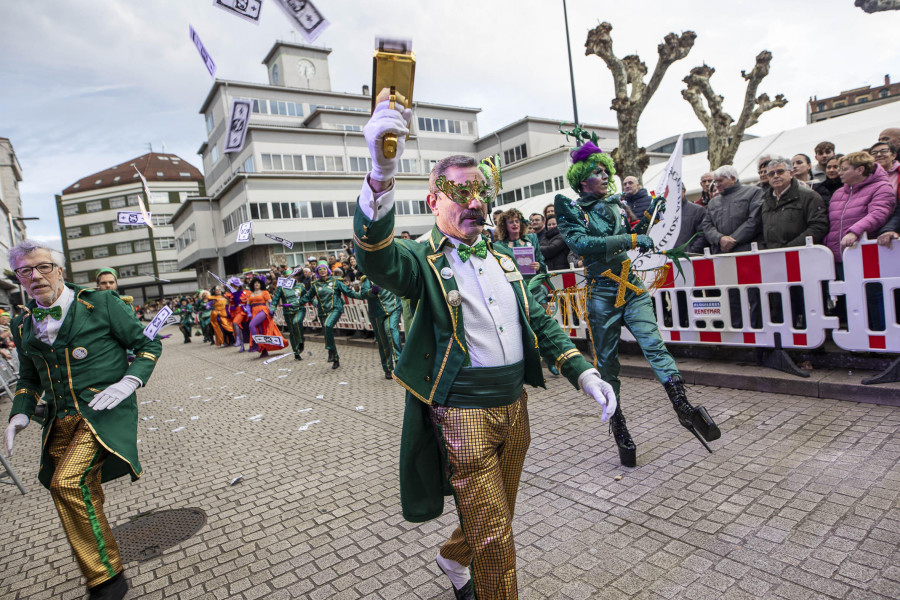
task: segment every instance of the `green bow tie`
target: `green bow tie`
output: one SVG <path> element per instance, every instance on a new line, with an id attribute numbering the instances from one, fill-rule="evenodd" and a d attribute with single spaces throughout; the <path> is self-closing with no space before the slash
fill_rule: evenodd
<path id="1" fill-rule="evenodd" d="M 54 306 L 48 309 L 44 309 L 37 307 L 32 310 L 32 315 L 36 321 L 41 322 L 47 315 L 54 319 L 59 320 L 62 316 L 62 310 L 61 306 Z"/>
<path id="2" fill-rule="evenodd" d="M 467 262 L 470 256 L 473 254 L 483 259 L 487 257 L 487 246 L 483 238 L 473 247 L 461 243 L 458 245 L 457 250 L 459 256 L 463 263 Z"/>

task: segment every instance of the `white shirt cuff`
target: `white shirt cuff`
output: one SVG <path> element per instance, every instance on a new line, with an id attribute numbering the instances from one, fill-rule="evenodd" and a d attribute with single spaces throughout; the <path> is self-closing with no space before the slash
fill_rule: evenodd
<path id="1" fill-rule="evenodd" d="M 376 194 L 369 184 L 369 173 L 365 178 L 359 195 L 358 204 L 363 213 L 372 221 L 376 221 L 388 213 L 393 206 L 394 200 L 393 195 L 394 187 L 393 180 L 389 189 Z"/>
<path id="2" fill-rule="evenodd" d="M 585 379 L 595 374 L 598 378 L 603 379 L 595 367 L 590 369 L 586 370 L 579 375 L 578 382 L 578 386 L 582 391 L 585 395 L 589 395 L 584 389 L 583 383 Z"/>

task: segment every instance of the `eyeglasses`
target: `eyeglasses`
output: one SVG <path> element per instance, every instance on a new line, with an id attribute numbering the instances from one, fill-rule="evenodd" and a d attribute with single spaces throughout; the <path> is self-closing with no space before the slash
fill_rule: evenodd
<path id="1" fill-rule="evenodd" d="M 41 275 L 46 275 L 52 272 L 57 266 L 53 263 L 40 263 L 39 265 L 22 267 L 18 268 L 14 271 L 19 278 L 24 279 L 31 279 L 33 275 L 33 271 L 36 269 Z"/>
<path id="2" fill-rule="evenodd" d="M 783 169 L 777 169 L 773 171 L 767 171 L 766 175 L 770 177 L 775 176 L 780 176 L 784 175 L 787 171 L 788 170 L 781 168 Z"/>
<path id="3" fill-rule="evenodd" d="M 882 149 L 880 150 L 874 150 L 869 153 L 873 156 L 877 156 L 882 155 L 887 156 L 891 154 L 890 149 Z"/>

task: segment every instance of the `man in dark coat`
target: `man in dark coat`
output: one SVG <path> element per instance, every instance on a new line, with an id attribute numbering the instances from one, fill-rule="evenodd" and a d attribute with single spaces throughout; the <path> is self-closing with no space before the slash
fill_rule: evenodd
<path id="1" fill-rule="evenodd" d="M 701 225 L 707 209 L 701 205 L 687 201 L 683 198 L 682 203 L 682 225 L 679 235 L 674 246 L 679 247 L 686 243 L 696 234 L 697 234 L 685 249 L 686 252 L 693 253 L 702 254 L 704 249 L 708 244 L 702 229 Z"/>
<path id="2" fill-rule="evenodd" d="M 632 210 L 637 219 L 641 218 L 650 206 L 652 201 L 651 197 L 645 188 L 641 188 L 637 178 L 633 176 L 628 176 L 623 181 L 623 198 L 628 208 Z"/>
<path id="3" fill-rule="evenodd" d="M 569 249 L 564 239 L 559 232 L 555 216 L 551 216 L 546 219 L 545 234 L 540 243 L 541 254 L 543 255 L 546 266 L 549 271 L 556 271 L 570 268 L 568 259 Z"/>
<path id="4" fill-rule="evenodd" d="M 764 194 L 761 210 L 761 248 L 772 249 L 805 245 L 805 238 L 810 235 L 815 243 L 821 243 L 829 229 L 829 221 L 824 203 L 820 195 L 811 189 L 799 185 L 792 175 L 790 160 L 776 156 L 767 165 L 767 176 L 771 188 Z"/>
<path id="5" fill-rule="evenodd" d="M 714 180 L 720 193 L 710 201 L 702 223 L 702 227 L 713 254 L 735 252 L 749 251 L 751 242 L 756 241 L 760 231 L 760 223 L 759 216 L 762 203 L 763 191 L 760 187 L 742 185 L 738 180 L 737 170 L 731 164 L 718 168 L 714 173 Z"/>

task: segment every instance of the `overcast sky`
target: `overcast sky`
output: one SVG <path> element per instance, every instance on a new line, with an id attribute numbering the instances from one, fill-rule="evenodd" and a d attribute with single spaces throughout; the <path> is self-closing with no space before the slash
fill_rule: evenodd
<path id="1" fill-rule="evenodd" d="M 80 178 L 147 152 L 149 142 L 199 166 L 198 148 L 205 139 L 205 127 L 198 110 L 212 83 L 187 31 L 193 25 L 218 66 L 219 78 L 252 82 L 268 81 L 261 60 L 277 39 L 293 40 L 289 22 L 271 0 L 264 0 L 260 25 L 256 26 L 214 7 L 211 0 L 92 0 L 45 0 L 6 5 L 0 24 L 0 137 L 10 138 L 25 173 L 21 187 L 26 215 L 42 218 L 28 224 L 29 235 L 50 241 L 60 238 L 53 195 Z M 638 140 L 644 146 L 665 137 L 703 128 L 679 93 L 689 69 L 704 62 L 717 68 L 712 82 L 732 116 L 740 113 L 744 87 L 740 72 L 752 68 L 757 53 L 766 48 L 774 54 L 771 71 L 759 92 L 784 93 L 790 102 L 785 108 L 767 113 L 751 133 L 763 135 L 804 125 L 808 96 L 824 97 L 867 84 L 880 85 L 886 73 L 899 81 L 897 33 L 900 29 L 900 13 L 865 14 L 849 0 L 722 2 L 708 0 L 603 2 L 596 0 L 569 0 L 568 7 L 579 115 L 583 122 L 616 126 L 615 114 L 609 110 L 613 80 L 599 57 L 583 55 L 587 31 L 606 19 L 613 25 L 614 50 L 619 57 L 636 52 L 653 70 L 657 45 L 669 31 L 695 30 L 698 39 L 688 58 L 674 64 L 643 115 Z M 526 115 L 571 120 L 572 110 L 561 0 L 462 0 L 430 3 L 411 0 L 319 0 L 314 3 L 332 24 L 315 43 L 331 48 L 330 71 L 334 91 L 357 92 L 371 79 L 371 53 L 375 35 L 412 38 L 417 55 L 416 98 L 423 101 L 478 107 L 482 135 Z"/>

